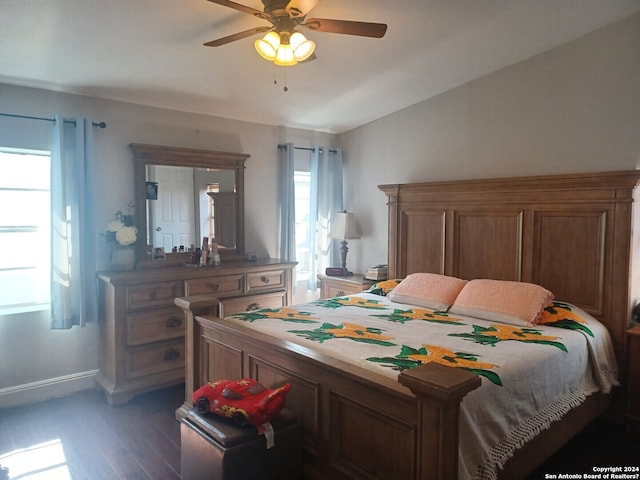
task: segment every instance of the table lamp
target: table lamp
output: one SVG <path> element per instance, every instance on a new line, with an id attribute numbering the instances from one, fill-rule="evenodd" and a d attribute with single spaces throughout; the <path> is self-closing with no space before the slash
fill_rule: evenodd
<path id="1" fill-rule="evenodd" d="M 346 212 L 337 212 L 331 224 L 330 232 L 330 236 L 341 241 L 341 267 L 344 275 L 348 275 L 352 274 L 346 269 L 346 259 L 348 250 L 347 241 L 353 239 L 360 239 L 360 234 L 356 225 L 355 214 Z"/>

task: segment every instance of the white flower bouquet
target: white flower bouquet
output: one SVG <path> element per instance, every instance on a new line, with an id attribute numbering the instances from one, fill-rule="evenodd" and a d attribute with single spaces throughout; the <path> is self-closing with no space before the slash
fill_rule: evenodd
<path id="1" fill-rule="evenodd" d="M 135 225 L 135 216 L 132 214 L 125 214 L 121 211 L 117 211 L 113 220 L 108 223 L 103 234 L 107 242 L 113 243 L 122 246 L 128 246 L 134 244 L 137 240 L 138 231 Z"/>

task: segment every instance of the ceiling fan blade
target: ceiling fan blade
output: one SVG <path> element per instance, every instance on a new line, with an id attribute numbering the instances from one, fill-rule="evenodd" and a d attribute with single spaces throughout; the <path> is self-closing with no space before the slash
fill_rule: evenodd
<path id="1" fill-rule="evenodd" d="M 307 15 L 309 11 L 315 7 L 319 2 L 319 0 L 290 0 L 285 9 L 290 17 L 303 17 Z"/>
<path id="2" fill-rule="evenodd" d="M 221 46 L 232 42 L 238 40 L 260 33 L 265 32 L 273 28 L 269 26 L 260 26 L 244 31 L 208 42 L 203 45 L 213 47 Z"/>
<path id="3" fill-rule="evenodd" d="M 267 18 L 266 14 L 262 11 L 228 0 L 207 0 L 213 3 L 235 9 L 236 10 L 253 15 L 260 18 Z"/>
<path id="4" fill-rule="evenodd" d="M 387 28 L 387 24 L 353 21 L 312 18 L 301 25 L 313 30 L 330 33 L 346 34 L 376 38 L 380 38 L 385 35 Z"/>

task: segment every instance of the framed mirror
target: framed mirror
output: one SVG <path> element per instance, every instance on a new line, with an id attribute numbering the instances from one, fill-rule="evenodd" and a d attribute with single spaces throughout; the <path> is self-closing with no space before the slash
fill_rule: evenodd
<path id="1" fill-rule="evenodd" d="M 216 244 L 222 259 L 244 258 L 244 164 L 249 155 L 245 154 L 141 144 L 129 144 L 134 154 L 135 170 L 135 202 L 136 224 L 140 237 L 136 249 L 136 268 L 149 268 L 188 263 L 191 249 L 201 247 L 205 237 L 210 245 Z"/>

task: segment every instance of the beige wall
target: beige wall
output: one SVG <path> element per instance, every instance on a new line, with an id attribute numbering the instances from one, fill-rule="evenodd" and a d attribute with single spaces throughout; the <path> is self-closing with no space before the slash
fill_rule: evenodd
<path id="1" fill-rule="evenodd" d="M 640 14 L 625 20 L 558 48 L 501 70 L 341 135 L 347 169 L 345 206 L 358 215 L 363 232 L 363 239 L 350 242 L 349 262 L 353 270 L 384 262 L 386 257 L 386 198 L 376 185 L 390 183 L 630 169 L 636 169 L 640 153 Z"/>
<path id="2" fill-rule="evenodd" d="M 636 169 L 640 145 L 640 14 L 562 47 L 501 70 L 480 79 L 336 137 L 328 134 L 269 126 L 25 88 L 0 85 L 0 111 L 27 115 L 50 116 L 57 113 L 67 116 L 85 116 L 108 124 L 107 129 L 95 131 L 99 179 L 103 188 L 96 212 L 98 228 L 133 198 L 133 166 L 127 145 L 132 142 L 163 144 L 251 153 L 246 170 L 246 215 L 247 249 L 263 256 L 277 256 L 277 143 L 290 141 L 298 145 L 340 145 L 344 148 L 346 169 L 345 206 L 358 215 L 364 238 L 350 242 L 349 267 L 356 271 L 387 260 L 386 199 L 376 186 L 385 183 L 625 169 Z M 62 332 L 50 332 L 46 316 L 0 317 L 0 403 L 20 385 L 76 376 L 86 380 L 97 366 L 97 330 L 94 326 Z M 42 134 L 43 125 L 30 121 L 10 121 L 0 118 L 0 145 L 18 144 Z M 106 266 L 106 247 L 99 242 L 98 268 Z M 60 367 L 52 365 L 50 358 L 64 358 Z M 70 388 L 71 382 L 61 382 L 64 388 Z"/>

